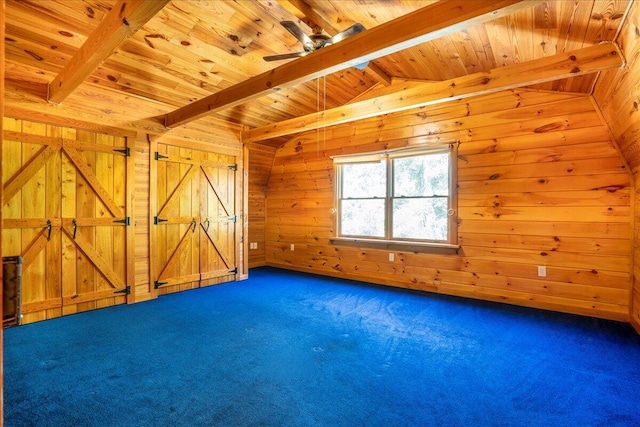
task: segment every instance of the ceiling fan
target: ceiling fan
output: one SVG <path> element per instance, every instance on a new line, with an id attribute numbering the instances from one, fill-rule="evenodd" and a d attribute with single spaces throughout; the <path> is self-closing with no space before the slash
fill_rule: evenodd
<path id="1" fill-rule="evenodd" d="M 339 42 L 347 38 L 365 30 L 364 26 L 359 23 L 355 24 L 343 31 L 331 37 L 323 33 L 322 28 L 316 27 L 310 36 L 306 35 L 294 21 L 280 21 L 281 25 L 285 27 L 288 31 L 302 43 L 304 50 L 299 52 L 268 56 L 262 57 L 266 61 L 274 61 L 302 57 L 319 49 Z"/>

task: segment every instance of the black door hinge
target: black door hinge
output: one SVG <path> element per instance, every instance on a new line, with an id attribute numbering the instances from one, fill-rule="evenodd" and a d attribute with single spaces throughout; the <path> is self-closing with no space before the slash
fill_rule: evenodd
<path id="1" fill-rule="evenodd" d="M 166 159 L 170 157 L 163 155 L 156 151 L 155 154 L 155 160 Z"/>
<path id="2" fill-rule="evenodd" d="M 118 152 L 123 154 L 128 157 L 131 155 L 131 152 L 129 147 L 127 147 L 123 149 L 115 149 L 112 151 L 117 152 Z"/>
<path id="3" fill-rule="evenodd" d="M 130 295 L 131 291 L 130 286 L 127 286 L 123 289 L 118 291 L 114 291 L 114 294 L 121 294 Z"/>
<path id="4" fill-rule="evenodd" d="M 235 222 L 233 223 L 237 222 L 237 216 L 232 216 L 234 217 L 228 217 L 228 221 L 231 222 Z"/>
<path id="5" fill-rule="evenodd" d="M 130 226 L 130 217 L 126 217 L 126 218 L 119 220 L 115 220 L 112 222 L 117 223 L 121 223 L 127 225 L 125 226 Z"/>
<path id="6" fill-rule="evenodd" d="M 164 222 L 168 221 L 167 219 L 163 219 L 156 216 L 154 218 L 154 224 L 156 225 L 162 222 Z"/>
<path id="7" fill-rule="evenodd" d="M 169 282 L 161 282 L 157 280 L 155 281 L 154 282 L 154 289 L 158 289 L 159 287 L 168 283 Z"/>
<path id="8" fill-rule="evenodd" d="M 236 164 L 230 164 L 229 166 L 228 164 L 228 169 L 230 169 L 236 171 L 238 170 L 238 165 Z"/>
<path id="9" fill-rule="evenodd" d="M 229 274 L 236 274 L 238 273 L 238 269 L 237 267 L 233 268 L 235 269 L 229 270 Z"/>

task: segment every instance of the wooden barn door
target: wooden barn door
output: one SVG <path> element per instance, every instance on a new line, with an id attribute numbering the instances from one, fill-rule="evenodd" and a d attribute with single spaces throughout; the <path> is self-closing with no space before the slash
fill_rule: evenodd
<path id="1" fill-rule="evenodd" d="M 235 177 L 237 170 L 233 156 L 218 155 L 199 150 L 158 143 L 154 158 L 156 190 L 155 213 L 152 219 L 155 233 L 151 249 L 155 289 L 162 293 L 174 292 L 232 280 L 238 272 L 236 265 L 235 196 Z"/>
<path id="2" fill-rule="evenodd" d="M 218 156 L 218 159 L 203 160 L 200 165 L 201 185 L 201 243 L 200 260 L 201 286 L 216 283 L 219 278 L 238 273 L 236 255 L 236 224 L 239 220 L 235 210 L 235 195 L 237 168 L 233 166 L 225 156 Z"/>
<path id="3" fill-rule="evenodd" d="M 130 222 L 126 209 L 127 149 L 124 138 L 116 138 L 106 135 L 78 131 L 77 141 L 64 144 L 62 160 L 62 197 L 61 208 L 62 230 L 62 268 L 64 275 L 62 290 L 63 298 L 63 315 L 127 302 L 129 291 L 127 276 L 127 250 L 126 227 Z"/>
<path id="4" fill-rule="evenodd" d="M 21 312 L 25 323 L 61 316 L 61 271 L 60 258 L 61 254 L 60 181 L 62 143 L 59 139 L 51 138 L 51 130 L 44 125 L 5 118 L 4 122 L 3 146 L 3 183 L 4 203 L 3 208 L 2 257 L 19 256 L 23 257 L 21 297 Z"/>
<path id="5" fill-rule="evenodd" d="M 3 151 L 5 166 L 3 173 L 3 189 L 7 195 L 3 209 L 3 256 L 21 256 L 23 260 L 22 293 L 22 312 L 25 323 L 127 302 L 132 272 L 131 256 L 132 246 L 128 241 L 132 235 L 126 201 L 130 199 L 127 178 L 131 173 L 126 138 L 88 132 L 12 119 L 5 119 Z"/>

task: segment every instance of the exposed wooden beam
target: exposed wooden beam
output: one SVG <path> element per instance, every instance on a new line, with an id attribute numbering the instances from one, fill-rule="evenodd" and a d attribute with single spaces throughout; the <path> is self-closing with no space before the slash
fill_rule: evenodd
<path id="1" fill-rule="evenodd" d="M 158 13 L 170 0 L 120 0 L 104 18 L 97 28 L 49 85 L 48 90 L 48 101 L 54 103 L 60 103 L 65 99 L 121 45 L 140 29 L 144 24 Z"/>
<path id="2" fill-rule="evenodd" d="M 305 23 L 311 27 L 318 27 L 322 28 L 330 34 L 328 35 L 334 35 L 342 31 L 335 24 L 314 10 L 312 6 L 307 3 L 303 0 L 287 0 L 286 3 L 290 4 L 300 12 L 297 16 L 302 15 Z M 391 84 L 391 77 L 373 62 L 369 62 L 364 71 L 378 82 L 388 86 Z"/>
<path id="3" fill-rule="evenodd" d="M 406 86 L 400 82 L 397 92 L 292 119 L 242 132 L 242 141 L 246 143 L 259 141 L 353 121 L 414 108 L 506 90 L 596 72 L 612 68 L 621 67 L 625 62 L 618 45 L 611 43 L 605 43 L 572 52 L 499 68 L 486 72 L 481 72 L 440 82 L 430 82 L 414 86 Z"/>
<path id="4" fill-rule="evenodd" d="M 340 42 L 288 63 L 187 105 L 165 115 L 165 126 L 169 128 L 178 126 L 223 109 L 231 108 L 279 88 L 298 84 L 360 64 L 475 25 L 513 13 L 521 9 L 530 7 L 538 2 L 530 0 L 497 0 L 489 2 L 481 0 L 443 0 L 428 6 L 348 38 Z"/>

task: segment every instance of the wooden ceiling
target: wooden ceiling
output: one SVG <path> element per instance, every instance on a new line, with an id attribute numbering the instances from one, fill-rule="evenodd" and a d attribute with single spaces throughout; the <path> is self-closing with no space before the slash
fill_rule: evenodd
<path id="1" fill-rule="evenodd" d="M 295 63 L 290 69 L 307 69 L 311 57 L 341 44 L 328 47 L 302 58 L 273 62 L 263 61 L 264 56 L 302 51 L 302 44 L 279 23 L 285 20 L 295 21 L 306 34 L 311 34 L 315 26 L 323 27 L 326 34 L 333 35 L 356 23 L 364 25 L 363 41 L 387 37 L 366 38 L 375 29 L 423 8 L 435 7 L 436 1 L 374 0 L 210 0 L 147 0 L 7 0 L 5 78 L 21 87 L 49 88 L 49 96 L 40 88 L 38 93 L 64 103 L 66 87 L 72 92 L 77 85 L 89 85 L 151 103 L 168 115 L 216 94 L 233 92 L 244 81 L 249 87 L 258 76 L 277 71 L 290 61 Z M 518 3 L 516 10 L 472 25 L 449 26 L 447 19 L 456 19 L 441 12 L 424 27 L 443 25 L 446 31 L 432 39 L 371 60 L 364 70 L 348 67 L 329 74 L 324 78 L 298 79 L 293 83 L 210 113 L 214 117 L 251 128 L 257 128 L 340 106 L 361 98 L 374 87 L 388 86 L 395 80 L 445 81 L 516 64 L 522 64 L 614 40 L 626 15 L 630 0 L 552 0 L 529 2 L 492 2 L 496 4 Z M 531 75 L 532 89 L 591 93 L 597 72 L 540 83 Z M 124 5 L 135 5 L 138 15 L 130 14 L 124 33 L 105 22 Z"/>

